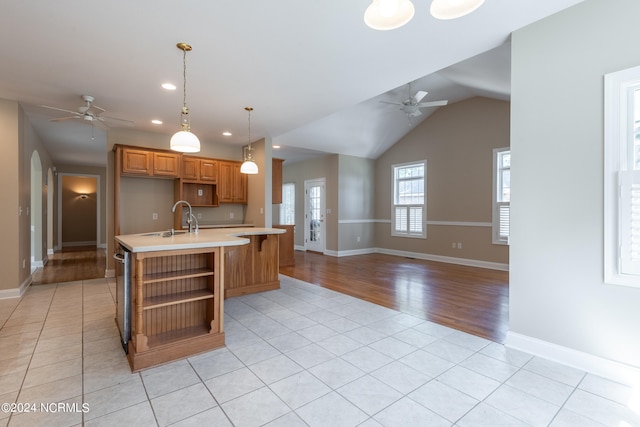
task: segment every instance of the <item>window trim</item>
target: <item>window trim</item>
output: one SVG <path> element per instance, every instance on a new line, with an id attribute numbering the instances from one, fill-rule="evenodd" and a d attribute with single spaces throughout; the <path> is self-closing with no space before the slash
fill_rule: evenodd
<path id="1" fill-rule="evenodd" d="M 606 74 L 604 78 L 604 199 L 603 213 L 604 217 L 604 266 L 604 284 L 640 287 L 640 275 L 621 273 L 621 225 L 620 220 L 621 172 L 627 171 L 629 137 L 634 138 L 627 131 L 631 103 L 629 99 L 629 90 L 636 85 L 640 88 L 640 66 Z"/>
<path id="2" fill-rule="evenodd" d="M 422 161 L 417 161 L 391 165 L 391 181 L 392 186 L 391 203 L 391 235 L 396 237 L 427 239 L 427 221 L 426 217 L 427 203 L 427 160 L 420 160 Z M 422 204 L 397 204 L 397 189 L 396 172 L 397 168 L 412 167 L 414 166 L 422 166 L 424 171 L 422 179 L 423 179 L 424 196 Z M 409 231 L 406 233 L 396 231 L 396 207 L 406 207 L 409 212 L 407 214 L 409 218 L 410 214 L 410 209 L 413 207 L 421 207 L 422 211 L 422 217 L 421 221 L 422 225 L 422 231 L 420 234 Z"/>
<path id="3" fill-rule="evenodd" d="M 509 213 L 510 211 L 510 202 L 498 202 L 498 193 L 500 182 L 498 162 L 499 155 L 502 153 L 511 151 L 510 147 L 493 148 L 493 180 L 492 203 L 492 243 L 499 245 L 509 245 L 509 236 L 503 239 L 500 235 L 500 207 L 505 205 L 509 206 Z"/>
<path id="4" fill-rule="evenodd" d="M 283 183 L 282 188 L 283 202 L 280 207 L 279 218 L 280 224 L 287 225 L 295 225 L 295 192 L 296 188 L 295 183 L 291 182 L 292 183 Z M 287 222 L 284 218 L 288 203 L 286 199 L 288 191 L 287 192 L 287 187 L 291 187 L 293 196 L 292 210 L 292 214 L 293 222 L 291 223 Z"/>

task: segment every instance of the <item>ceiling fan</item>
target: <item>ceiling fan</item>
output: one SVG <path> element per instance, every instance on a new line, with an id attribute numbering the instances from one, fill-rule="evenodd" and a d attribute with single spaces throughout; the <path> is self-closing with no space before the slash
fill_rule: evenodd
<path id="1" fill-rule="evenodd" d="M 132 121 L 101 115 L 106 110 L 93 104 L 95 98 L 90 95 L 82 95 L 85 105 L 80 106 L 77 111 L 73 111 L 45 105 L 39 105 L 42 107 L 71 114 L 72 115 L 59 118 L 49 119 L 53 122 L 57 122 L 70 120 L 81 119 L 92 125 L 95 123 L 102 125 L 107 128 L 110 128 L 109 124 L 119 127 L 129 127 L 134 125 Z"/>
<path id="2" fill-rule="evenodd" d="M 400 106 L 400 110 L 406 114 L 410 118 L 419 116 L 423 113 L 419 109 L 429 107 L 442 106 L 447 105 L 448 101 L 447 100 L 443 100 L 427 102 L 421 102 L 424 97 L 429 93 L 425 91 L 418 91 L 413 95 L 411 95 L 411 85 L 409 82 L 409 98 L 405 99 L 401 103 L 397 102 L 381 101 L 379 102 Z"/>

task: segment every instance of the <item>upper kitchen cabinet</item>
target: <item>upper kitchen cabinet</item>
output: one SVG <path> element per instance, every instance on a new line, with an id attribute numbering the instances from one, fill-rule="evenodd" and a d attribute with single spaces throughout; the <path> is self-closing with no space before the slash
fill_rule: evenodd
<path id="1" fill-rule="evenodd" d="M 185 181 L 190 181 L 208 183 L 215 183 L 218 181 L 219 171 L 219 161 L 213 159 L 192 157 L 188 156 L 183 156 L 182 165 L 182 179 Z"/>
<path id="2" fill-rule="evenodd" d="M 272 204 L 282 204 L 282 186 L 283 180 L 282 176 L 283 168 L 283 164 L 284 160 L 280 159 L 272 158 Z"/>
<path id="3" fill-rule="evenodd" d="M 116 155 L 121 156 L 121 174 L 125 175 L 136 176 L 166 178 L 178 178 L 180 174 L 180 154 L 162 151 L 158 151 L 122 146 L 124 147 L 116 147 Z"/>
<path id="4" fill-rule="evenodd" d="M 226 203 L 247 204 L 247 191 L 248 175 L 240 173 L 241 162 L 221 161 L 219 163 L 219 169 L 218 194 L 220 203 Z"/>

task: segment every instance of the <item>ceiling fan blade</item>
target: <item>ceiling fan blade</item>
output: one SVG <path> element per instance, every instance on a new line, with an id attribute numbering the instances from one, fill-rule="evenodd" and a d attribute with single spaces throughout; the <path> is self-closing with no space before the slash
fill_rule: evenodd
<path id="1" fill-rule="evenodd" d="M 420 103 L 420 101 L 429 93 L 425 91 L 419 91 L 413 96 L 415 103 Z"/>
<path id="2" fill-rule="evenodd" d="M 129 120 L 122 119 L 113 117 L 105 116 L 99 115 L 101 116 L 94 116 L 100 121 L 113 123 L 114 125 L 130 127 L 134 126 L 134 122 Z"/>
<path id="3" fill-rule="evenodd" d="M 60 108 L 48 106 L 46 105 L 40 105 L 38 106 L 43 107 L 49 109 L 65 112 L 71 114 L 77 115 L 81 115 L 81 114 L 75 111 L 68 110 Z"/>
<path id="4" fill-rule="evenodd" d="M 90 108 L 93 108 L 100 111 L 101 112 L 105 112 L 106 110 L 94 104 L 92 104 L 91 103 Z"/>
<path id="5" fill-rule="evenodd" d="M 74 120 L 80 118 L 79 116 L 67 116 L 69 117 L 56 118 L 48 120 L 52 122 L 57 122 L 70 120 Z"/>
<path id="6" fill-rule="evenodd" d="M 382 101 L 382 100 L 378 102 L 388 104 L 395 105 L 404 105 L 401 103 L 396 102 Z"/>
<path id="7" fill-rule="evenodd" d="M 440 101 L 436 101 L 420 103 L 418 106 L 420 108 L 431 107 L 438 106 L 442 106 L 447 105 L 448 101 L 446 100 L 442 100 Z"/>

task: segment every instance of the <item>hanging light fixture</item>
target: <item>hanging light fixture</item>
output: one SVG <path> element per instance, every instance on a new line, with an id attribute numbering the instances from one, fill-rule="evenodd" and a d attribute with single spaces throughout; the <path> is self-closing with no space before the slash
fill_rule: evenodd
<path id="1" fill-rule="evenodd" d="M 366 10 L 364 16 L 364 21 L 368 27 L 378 30 L 389 30 L 398 28 L 404 25 L 413 18 L 415 11 L 413 3 L 409 0 L 372 0 L 372 2 Z"/>
<path id="2" fill-rule="evenodd" d="M 192 50 L 192 47 L 186 43 L 178 43 L 177 47 L 183 51 L 183 106 L 181 112 L 181 130 L 175 133 L 170 140 L 170 147 L 172 150 L 191 153 L 200 151 L 200 142 L 196 135 L 190 132 L 190 121 L 189 110 L 186 104 L 186 52 Z"/>
<path id="3" fill-rule="evenodd" d="M 433 0 L 430 9 L 432 16 L 438 19 L 445 20 L 458 18 L 473 12 L 483 4 L 485 0 Z"/>
<path id="4" fill-rule="evenodd" d="M 247 147 L 244 147 L 244 161 L 240 168 L 240 172 L 246 174 L 258 174 L 258 167 L 253 158 L 253 150 L 251 142 L 251 111 L 253 111 L 253 107 L 245 107 L 245 109 L 248 113 L 248 143 Z"/>

